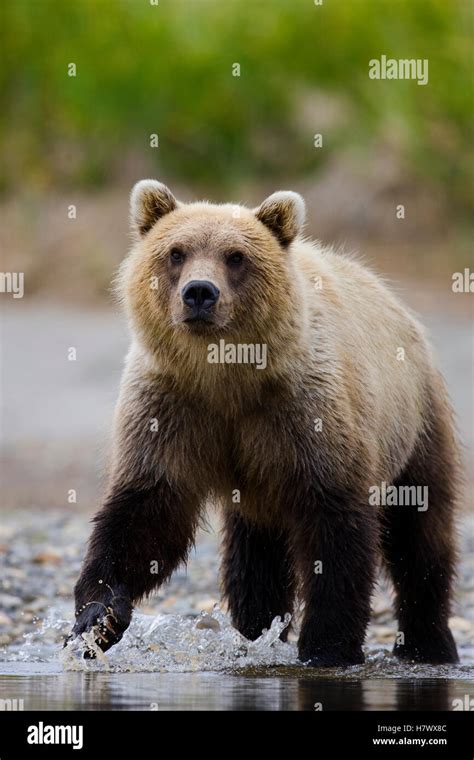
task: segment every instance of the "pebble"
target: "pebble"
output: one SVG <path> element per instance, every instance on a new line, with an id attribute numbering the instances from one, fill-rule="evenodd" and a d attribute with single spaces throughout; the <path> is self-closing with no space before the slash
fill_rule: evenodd
<path id="1" fill-rule="evenodd" d="M 455 631 L 468 632 L 473 630 L 473 625 L 471 621 L 465 618 L 457 616 L 453 616 L 455 617 L 451 617 L 449 623 L 451 628 Z"/>
<path id="2" fill-rule="evenodd" d="M 384 642 L 388 640 L 392 640 L 396 634 L 394 629 L 387 626 L 372 624 L 370 628 L 370 633 L 377 641 Z"/>
<path id="3" fill-rule="evenodd" d="M 0 606 L 9 609 L 14 609 L 22 606 L 22 599 L 16 596 L 5 594 L 0 594 Z"/>
<path id="4" fill-rule="evenodd" d="M 211 616 L 206 614 L 199 618 L 196 624 L 196 628 L 201 629 L 208 629 L 216 631 L 216 632 L 220 630 L 220 623 Z"/>
<path id="5" fill-rule="evenodd" d="M 7 626 L 11 625 L 13 621 L 12 620 L 8 615 L 1 611 L 0 612 L 0 626 Z"/>
<path id="6" fill-rule="evenodd" d="M 26 574 L 24 570 L 20 568 L 9 566 L 6 571 L 7 572 L 9 577 L 12 578 L 22 580 L 26 578 Z"/>
<path id="7" fill-rule="evenodd" d="M 40 552 L 33 557 L 32 562 L 39 564 L 59 564 L 61 561 L 61 556 L 53 551 L 43 551 L 45 552 Z"/>

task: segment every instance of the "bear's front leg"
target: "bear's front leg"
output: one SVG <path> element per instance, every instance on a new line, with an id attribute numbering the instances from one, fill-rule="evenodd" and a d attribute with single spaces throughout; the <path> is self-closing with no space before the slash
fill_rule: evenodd
<path id="1" fill-rule="evenodd" d="M 76 622 L 71 635 L 76 636 L 93 629 L 97 645 L 104 651 L 119 641 L 130 622 L 134 604 L 169 577 L 178 564 L 186 560 L 189 549 L 193 542 L 199 513 L 192 501 L 179 492 L 164 477 L 150 487 L 113 487 L 104 505 L 94 519 L 96 523 L 80 577 L 75 587 Z"/>
<path id="2" fill-rule="evenodd" d="M 363 645 L 370 616 L 370 599 L 374 581 L 377 551 L 377 523 L 369 505 L 366 492 L 358 496 L 331 489 L 318 488 L 306 493 L 299 504 L 293 534 L 294 554 L 300 569 L 305 610 L 298 644 L 299 658 L 305 664 L 315 667 L 349 666 L 364 662 Z"/>

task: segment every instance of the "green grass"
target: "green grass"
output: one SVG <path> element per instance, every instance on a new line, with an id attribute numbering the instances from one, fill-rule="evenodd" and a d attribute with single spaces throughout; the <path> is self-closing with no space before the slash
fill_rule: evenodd
<path id="1" fill-rule="evenodd" d="M 2 190 L 7 191 L 27 183 L 34 188 L 95 187 L 115 181 L 128 157 L 137 157 L 160 174 L 225 194 L 236 181 L 267 184 L 308 176 L 322 169 L 342 148 L 357 152 L 368 162 L 375 143 L 391 145 L 411 171 L 444 192 L 447 206 L 467 215 L 472 205 L 473 157 L 468 145 L 472 134 L 472 64 L 467 47 L 472 40 L 472 3 L 451 0 L 325 0 L 321 7 L 309 0 L 160 0 L 157 7 L 144 0 L 7 0 L 2 10 L 1 135 L 5 154 Z M 423 88 L 412 81 L 373 81 L 368 78 L 368 61 L 383 54 L 397 58 L 429 58 L 429 84 Z M 317 118 L 306 115 L 324 97 L 339 105 L 339 116 L 322 130 Z M 313 134 L 323 131 L 324 150 L 313 148 Z M 156 151 L 149 147 L 149 134 L 158 133 L 161 145 Z M 77 78 L 67 77 L 67 63 L 77 63 Z M 235 61 L 241 64 L 241 77 L 233 77 L 230 69 Z"/>

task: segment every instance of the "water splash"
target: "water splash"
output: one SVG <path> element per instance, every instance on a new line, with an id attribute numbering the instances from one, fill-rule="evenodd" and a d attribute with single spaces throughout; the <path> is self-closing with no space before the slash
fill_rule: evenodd
<path id="1" fill-rule="evenodd" d="M 197 617 L 168 614 L 146 615 L 135 612 L 130 626 L 122 640 L 105 654 L 95 646 L 93 633 L 85 634 L 83 639 L 77 638 L 63 649 L 62 644 L 72 625 L 57 608 L 50 608 L 47 617 L 38 623 L 35 631 L 24 635 L 24 645 L 12 645 L 0 652 L 0 659 L 10 663 L 7 672 L 15 672 L 15 664 L 45 664 L 57 673 L 59 667 L 62 671 L 123 673 L 156 672 L 168 673 L 221 672 L 251 672 L 255 675 L 290 675 L 304 668 L 298 661 L 296 642 L 282 642 L 279 636 L 291 621 L 290 615 L 274 619 L 270 627 L 255 641 L 248 640 L 233 627 L 229 616 L 216 605 L 211 614 L 203 612 Z M 461 664 L 438 666 L 399 662 L 388 649 L 373 645 L 366 647 L 366 663 L 345 669 L 303 669 L 305 677 L 344 680 L 377 679 L 472 679 L 474 671 L 474 648 L 470 646 L 459 647 Z M 94 648 L 98 656 L 93 660 L 82 658 L 86 648 Z"/>
<path id="2" fill-rule="evenodd" d="M 135 613 L 131 624 L 120 643 L 104 654 L 95 646 L 91 632 L 67 645 L 60 656 L 62 666 L 68 670 L 106 670 L 110 672 L 157 671 L 175 672 L 220 671 L 228 669 L 297 664 L 296 645 L 283 642 L 279 637 L 282 631 L 289 625 L 291 617 L 288 613 L 282 621 L 278 616 L 256 641 L 249 641 L 233 627 L 229 617 L 216 605 L 211 615 L 203 612 L 196 618 L 187 618 L 177 615 L 158 615 L 154 617 Z M 97 653 L 97 660 L 83 660 L 83 653 L 89 646 Z"/>
<path id="3" fill-rule="evenodd" d="M 12 662 L 48 662 L 57 657 L 58 648 L 71 629 L 71 622 L 63 616 L 57 608 L 49 607 L 45 619 L 36 618 L 34 622 L 36 628 L 31 632 L 23 635 L 24 644 L 12 644 L 0 650 L 0 660 Z"/>

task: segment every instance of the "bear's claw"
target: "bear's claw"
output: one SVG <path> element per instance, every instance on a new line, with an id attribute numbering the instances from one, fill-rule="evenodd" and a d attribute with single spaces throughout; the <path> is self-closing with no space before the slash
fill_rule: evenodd
<path id="1" fill-rule="evenodd" d="M 132 605 L 128 597 L 114 597 L 112 602 L 108 605 L 96 602 L 86 604 L 77 616 L 75 624 L 71 633 L 65 640 L 64 646 L 77 637 L 89 631 L 93 632 L 95 644 L 104 652 L 122 639 L 123 634 L 130 624 L 132 612 Z M 93 659 L 97 656 L 93 649 L 87 649 L 84 653 L 84 659 Z"/>

